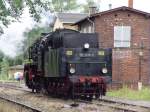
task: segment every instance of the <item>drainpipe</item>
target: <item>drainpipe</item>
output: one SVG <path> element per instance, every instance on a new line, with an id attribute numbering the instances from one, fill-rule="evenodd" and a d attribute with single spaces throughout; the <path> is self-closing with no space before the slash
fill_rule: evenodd
<path id="1" fill-rule="evenodd" d="M 93 28 L 92 29 L 94 34 L 95 30 L 95 24 L 90 18 L 86 19 L 92 24 Z"/>

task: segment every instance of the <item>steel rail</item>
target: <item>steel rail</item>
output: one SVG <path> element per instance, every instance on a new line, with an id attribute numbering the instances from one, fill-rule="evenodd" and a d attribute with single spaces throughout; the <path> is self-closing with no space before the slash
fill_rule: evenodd
<path id="1" fill-rule="evenodd" d="M 42 112 L 42 110 L 36 108 L 28 104 L 25 104 L 21 102 L 17 101 L 13 100 L 15 99 L 7 98 L 5 97 L 0 95 L 0 99 L 7 101 L 11 103 L 15 103 L 15 104 L 27 109 L 32 110 L 34 112 Z"/>
<path id="2" fill-rule="evenodd" d="M 2 87 L 16 90 L 26 91 L 27 92 L 31 92 L 31 90 L 26 89 L 18 85 L 14 85 L 12 82 L 12 84 L 8 83 L 0 83 L 0 87 Z"/>
<path id="3" fill-rule="evenodd" d="M 137 105 L 132 103 L 133 104 L 129 103 L 131 104 L 119 101 L 115 101 L 106 99 L 100 99 L 97 101 L 102 101 L 110 103 L 116 103 L 122 105 L 131 106 L 135 107 L 133 106 L 137 107 L 135 106 L 143 108 L 148 109 L 150 110 L 150 107 L 145 106 L 141 105 Z"/>
<path id="4" fill-rule="evenodd" d="M 77 106 L 77 103 L 85 103 L 92 104 L 100 106 L 105 106 L 113 109 L 117 111 L 130 112 L 149 112 L 150 108 L 143 106 L 135 105 L 131 104 L 131 105 L 126 103 L 122 103 L 115 101 L 117 102 L 109 100 L 102 99 L 100 100 L 87 101 L 85 100 L 76 100 L 75 103 Z M 134 108 L 136 107 L 142 109 L 144 109 L 144 111 L 142 111 L 138 109 Z"/>
<path id="5" fill-rule="evenodd" d="M 34 107 L 29 104 L 26 104 L 20 101 L 15 101 L 17 100 L 13 99 L 12 98 L 7 96 L 6 98 L 5 95 L 7 94 L 2 95 L 4 94 L 0 94 L 0 99 L 1 99 L 5 101 L 9 101 L 7 102 L 13 103 L 27 109 L 33 110 L 31 111 L 36 112 L 41 112 L 43 111 L 39 109 Z M 28 90 L 24 90 L 22 87 L 14 85 L 13 85 L 6 83 L 0 83 L 0 87 L 8 88 L 17 90 L 26 91 Z"/>

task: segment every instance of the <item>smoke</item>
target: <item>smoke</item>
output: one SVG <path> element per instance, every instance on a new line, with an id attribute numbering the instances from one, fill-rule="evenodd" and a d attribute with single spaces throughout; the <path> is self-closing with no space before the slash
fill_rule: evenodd
<path id="1" fill-rule="evenodd" d="M 0 50 L 6 55 L 11 56 L 9 57 L 14 57 L 18 54 L 19 50 L 19 47 L 23 46 L 21 45 L 24 38 L 24 37 L 23 33 L 27 30 L 28 30 L 32 29 L 35 25 L 39 26 L 43 26 L 47 24 L 51 24 L 49 23 L 52 22 L 52 15 L 50 13 L 46 12 L 45 12 L 42 14 L 41 23 L 36 23 L 32 17 L 31 19 L 28 8 L 26 8 L 23 13 L 23 14 L 20 19 L 19 22 L 15 22 L 9 25 L 7 29 L 6 27 L 4 30 L 4 34 L 2 36 L 1 34 L 0 41 Z"/>

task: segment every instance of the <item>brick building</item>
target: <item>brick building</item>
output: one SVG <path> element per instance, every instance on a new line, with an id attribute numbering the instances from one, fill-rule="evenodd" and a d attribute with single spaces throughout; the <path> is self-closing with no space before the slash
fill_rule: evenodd
<path id="1" fill-rule="evenodd" d="M 118 8 L 112 9 L 98 13 L 90 15 L 90 16 L 79 21 L 74 24 L 74 25 L 78 25 L 78 29 L 81 32 L 97 32 L 99 35 L 99 44 L 101 48 L 111 48 L 113 49 L 112 54 L 112 79 L 113 83 L 120 83 L 120 84 L 124 83 L 132 85 L 137 85 L 138 82 L 141 82 L 146 85 L 150 83 L 150 13 L 148 13 L 128 7 L 123 6 Z"/>

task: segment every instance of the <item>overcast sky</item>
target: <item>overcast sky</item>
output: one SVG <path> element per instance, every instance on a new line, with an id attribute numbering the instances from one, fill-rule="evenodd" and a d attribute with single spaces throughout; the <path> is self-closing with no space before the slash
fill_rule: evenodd
<path id="1" fill-rule="evenodd" d="M 5 30 L 5 34 L 0 37 L 0 50 L 4 51 L 6 55 L 15 56 L 17 52 L 18 48 L 17 48 L 19 44 L 20 44 L 24 37 L 23 38 L 23 33 L 26 29 L 30 29 L 35 25 L 35 21 L 34 23 L 32 17 L 31 19 L 27 10 L 27 9 L 24 12 L 23 16 L 22 14 L 22 19 L 19 20 L 22 22 L 13 23 L 6 29 Z M 108 10 L 109 3 L 110 4 L 112 4 L 112 8 L 114 8 L 122 6 L 127 6 L 128 4 L 128 0 L 94 0 L 99 3 L 96 4 L 99 5 L 100 5 L 100 9 L 101 11 Z M 150 13 L 150 0 L 134 0 L 134 8 L 137 9 Z M 51 18 L 49 17 L 43 17 L 42 22 L 42 24 L 46 23 L 48 20 L 50 23 Z M 78 0 L 79 3 L 85 3 L 85 0 Z"/>

